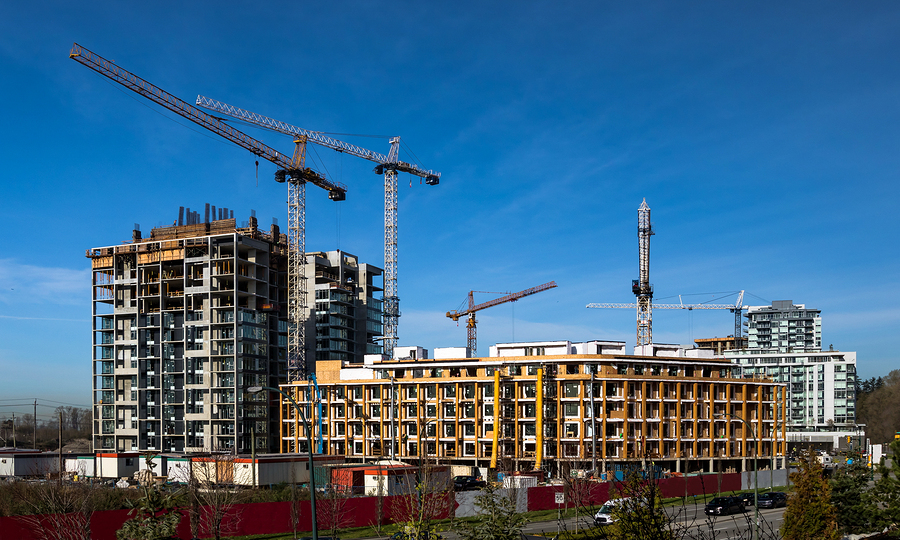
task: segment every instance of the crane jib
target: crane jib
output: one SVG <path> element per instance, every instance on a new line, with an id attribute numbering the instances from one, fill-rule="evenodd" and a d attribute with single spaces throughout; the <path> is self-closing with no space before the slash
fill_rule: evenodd
<path id="1" fill-rule="evenodd" d="M 160 88 L 76 43 L 70 53 L 69 57 L 131 90 L 211 131 L 286 170 L 291 170 L 295 168 L 291 158 L 236 129 L 219 119 L 206 113 Z M 302 179 L 329 191 L 331 199 L 340 200 L 345 199 L 346 186 L 329 181 L 319 174 L 303 175 Z"/>

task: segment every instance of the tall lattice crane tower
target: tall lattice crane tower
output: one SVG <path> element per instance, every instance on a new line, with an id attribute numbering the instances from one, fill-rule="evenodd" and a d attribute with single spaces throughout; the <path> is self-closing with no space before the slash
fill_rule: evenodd
<path id="1" fill-rule="evenodd" d="M 586 308 L 612 308 L 637 309 L 637 338 L 636 343 L 638 347 L 652 343 L 652 309 L 674 309 L 699 310 L 722 309 L 729 310 L 735 314 L 735 328 L 734 337 L 735 348 L 740 348 L 742 337 L 742 329 L 741 318 L 742 310 L 747 308 L 743 304 L 744 290 L 740 291 L 735 305 L 721 304 L 654 304 L 652 300 L 653 294 L 653 288 L 649 281 L 650 245 L 650 237 L 654 234 L 650 219 L 650 209 L 644 198 L 638 210 L 639 264 L 639 279 L 632 282 L 632 288 L 637 300 L 635 304 L 619 303 L 589 303 Z"/>
<path id="2" fill-rule="evenodd" d="M 383 338 L 384 354 L 392 358 L 398 339 L 398 324 L 400 315 L 398 289 L 398 172 L 405 172 L 421 178 L 429 185 L 438 185 L 442 173 L 423 169 L 413 164 L 401 161 L 399 157 L 400 137 L 391 137 L 388 156 L 328 137 L 321 133 L 308 130 L 199 95 L 195 103 L 199 106 L 270 130 L 297 137 L 302 137 L 312 143 L 378 163 L 374 170 L 378 174 L 384 176 L 384 281 L 383 304 Z"/>
<path id="3" fill-rule="evenodd" d="M 305 166 L 305 150 L 307 138 L 304 134 L 295 134 L 295 147 L 293 157 L 288 157 L 188 103 L 76 43 L 70 53 L 70 58 L 123 86 L 266 160 L 280 167 L 275 176 L 276 182 L 288 182 L 289 254 L 289 293 L 288 310 L 289 328 L 288 351 L 288 380 L 292 382 L 301 380 L 307 369 L 305 354 L 305 321 L 307 314 L 304 268 L 305 264 L 305 218 L 306 184 L 308 182 L 327 190 L 331 200 L 340 201 L 345 199 L 346 187 L 328 180 L 321 174 Z"/>
<path id="4" fill-rule="evenodd" d="M 649 283 L 650 251 L 650 237 L 653 233 L 650 217 L 650 208 L 644 198 L 638 210 L 639 265 L 639 280 L 633 280 L 632 288 L 637 300 L 637 338 L 636 342 L 638 346 L 652 344 L 652 307 L 653 286 Z"/>

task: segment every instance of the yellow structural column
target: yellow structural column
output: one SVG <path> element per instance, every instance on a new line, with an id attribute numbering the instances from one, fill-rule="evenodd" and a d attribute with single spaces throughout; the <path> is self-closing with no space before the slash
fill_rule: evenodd
<path id="1" fill-rule="evenodd" d="M 750 392 L 749 385 L 745 384 L 742 387 L 743 399 L 741 416 L 743 420 L 747 420 L 747 405 Z M 747 446 L 747 441 L 748 435 L 746 427 L 742 425 L 741 428 L 742 434 L 741 457 L 745 458 L 748 457 Z M 748 420 L 746 425 L 750 425 Z"/>
<path id="2" fill-rule="evenodd" d="M 495 369 L 494 376 L 494 426 L 492 443 L 491 464 L 491 469 L 496 469 L 498 451 L 499 433 L 501 429 L 500 418 L 500 374 L 499 369 Z"/>
<path id="3" fill-rule="evenodd" d="M 539 367 L 537 370 L 536 395 L 536 410 L 535 415 L 536 441 L 535 464 L 535 471 L 541 468 L 543 445 L 543 390 L 542 386 L 543 378 L 543 369 Z"/>

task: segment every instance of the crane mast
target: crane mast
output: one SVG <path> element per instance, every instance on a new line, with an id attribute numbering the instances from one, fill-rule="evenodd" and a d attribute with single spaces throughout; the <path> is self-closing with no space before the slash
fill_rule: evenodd
<path id="1" fill-rule="evenodd" d="M 632 290 L 636 297 L 636 303 L 595 303 L 587 304 L 586 308 L 620 308 L 637 310 L 637 346 L 648 345 L 652 343 L 652 309 L 727 309 L 735 313 L 735 348 L 740 348 L 742 337 L 742 315 L 744 290 L 740 291 L 737 301 L 734 305 L 722 304 L 654 304 L 652 300 L 653 294 L 653 287 L 649 281 L 650 259 L 650 237 L 655 234 L 652 228 L 650 217 L 650 209 L 644 198 L 638 210 L 639 266 L 639 280 L 632 280 Z"/>
<path id="2" fill-rule="evenodd" d="M 374 172 L 384 175 L 384 285 L 382 314 L 383 318 L 384 353 L 393 358 L 393 349 L 397 346 L 398 326 L 400 316 L 398 290 L 398 185 L 397 172 L 404 172 L 423 178 L 428 185 L 438 185 L 441 174 L 432 170 L 424 170 L 413 164 L 404 162 L 399 159 L 400 137 L 390 138 L 390 149 L 387 156 L 326 136 L 321 133 L 308 130 L 221 102 L 204 96 L 198 96 L 196 102 L 198 106 L 274 131 L 293 136 L 302 136 L 313 143 L 377 163 Z"/>
<path id="3" fill-rule="evenodd" d="M 637 338 L 636 342 L 638 346 L 652 344 L 652 301 L 653 291 L 652 286 L 649 282 L 650 237 L 654 234 L 652 230 L 650 218 L 650 209 L 645 198 L 638 210 L 639 263 L 639 280 L 633 281 L 633 292 L 637 298 Z"/>
<path id="4" fill-rule="evenodd" d="M 446 313 L 447 317 L 456 322 L 463 317 L 467 317 L 467 347 L 470 355 L 475 355 L 477 348 L 477 340 L 475 312 L 494 306 L 508 302 L 516 301 L 524 297 L 557 287 L 555 280 L 551 282 L 517 292 L 476 305 L 474 302 L 474 293 L 480 291 L 470 291 L 468 294 L 468 308 L 463 311 L 459 311 L 453 310 Z"/>
<path id="5" fill-rule="evenodd" d="M 331 200 L 340 201 L 345 199 L 346 187 L 328 180 L 321 174 L 305 166 L 305 149 L 307 137 L 302 134 L 295 134 L 295 148 L 292 158 L 283 154 L 141 78 L 106 59 L 75 43 L 69 55 L 74 60 L 121 85 L 241 147 L 260 157 L 273 163 L 280 168 L 275 175 L 276 182 L 288 182 L 288 203 L 289 230 L 288 271 L 289 275 L 288 310 L 289 328 L 288 351 L 288 381 L 293 382 L 301 379 L 306 369 L 305 346 L 305 320 L 307 316 L 305 281 L 305 188 L 307 182 L 327 190 Z"/>

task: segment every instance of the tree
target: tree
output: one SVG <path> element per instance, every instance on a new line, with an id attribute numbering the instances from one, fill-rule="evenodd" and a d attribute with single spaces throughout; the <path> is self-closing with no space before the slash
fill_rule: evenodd
<path id="1" fill-rule="evenodd" d="M 835 508 L 831 503 L 831 491 L 829 483 L 824 477 L 823 469 L 814 452 L 810 450 L 801 457 L 799 471 L 790 475 L 794 488 L 788 499 L 787 507 L 783 517 L 784 521 L 781 529 L 784 540 L 837 540 L 840 536 Z"/>
<path id="2" fill-rule="evenodd" d="M 520 540 L 521 530 L 527 522 L 526 518 L 517 512 L 515 502 L 495 484 L 488 484 L 475 499 L 475 504 L 481 511 L 474 521 L 461 523 L 457 530 L 457 536 L 463 540 Z"/>
<path id="3" fill-rule="evenodd" d="M 874 378 L 863 382 L 857 395 L 857 423 L 866 425 L 866 435 L 876 443 L 892 441 L 896 431 L 900 430 L 900 370 L 893 370 L 885 377 Z"/>
<path id="4" fill-rule="evenodd" d="M 433 522 L 447 514 L 450 510 L 451 500 L 451 486 L 449 478 L 444 472 L 446 468 L 425 463 L 417 471 L 416 478 L 412 479 L 409 475 L 405 476 L 406 481 L 402 484 L 404 491 L 401 497 L 396 498 L 391 508 L 391 517 L 395 522 L 404 523 L 401 530 L 410 538 L 430 538 L 434 533 Z"/>
<path id="5" fill-rule="evenodd" d="M 95 507 L 95 495 L 93 486 L 82 484 L 66 484 L 44 483 L 29 486 L 24 484 L 17 494 L 29 513 L 18 518 L 29 526 L 35 533 L 35 537 L 44 540 L 90 540 L 90 523 Z"/>
<path id="6" fill-rule="evenodd" d="M 329 530 L 332 537 L 337 538 L 338 532 L 343 528 L 349 525 L 352 521 L 347 504 L 349 497 L 345 494 L 334 490 L 330 485 L 330 489 L 326 489 L 324 495 L 317 495 L 316 504 L 316 512 L 319 529 L 324 530 Z"/>
<path id="7" fill-rule="evenodd" d="M 153 471 L 156 466 L 153 460 L 154 454 L 145 454 L 147 481 L 142 482 L 143 496 L 136 500 L 130 500 L 126 503 L 129 508 L 129 515 L 136 515 L 131 519 L 126 521 L 116 533 L 117 540 L 167 540 L 173 538 L 181 519 L 181 513 L 176 509 L 175 494 L 165 492 L 153 482 Z"/>
<path id="8" fill-rule="evenodd" d="M 900 440 L 896 440 L 890 444 L 890 456 L 877 466 L 879 476 L 872 491 L 872 498 L 880 504 L 874 505 L 874 525 L 880 530 L 889 527 L 896 528 L 900 522 Z"/>
<path id="9" fill-rule="evenodd" d="M 831 486 L 831 500 L 836 512 L 838 524 L 842 532 L 849 534 L 860 534 L 872 531 L 873 501 L 868 490 L 869 470 L 859 453 L 855 453 L 849 456 L 849 462 L 846 466 L 836 469 L 830 482 Z"/>
<path id="10" fill-rule="evenodd" d="M 126 522 L 116 533 L 117 540 L 166 540 L 174 538 L 176 530 L 181 520 L 181 514 L 175 507 L 173 494 L 163 492 L 159 486 L 151 484 L 142 486 L 144 496 L 136 501 L 128 501 L 130 509 L 129 514 L 136 516 Z"/>
<path id="11" fill-rule="evenodd" d="M 200 512 L 200 523 L 207 534 L 212 534 L 216 540 L 220 540 L 223 534 L 229 534 L 235 529 L 241 517 L 235 506 L 245 501 L 245 493 L 234 484 L 235 471 L 234 466 L 235 456 L 231 454 L 213 454 L 208 457 L 195 459 L 192 465 L 192 475 L 196 478 L 196 482 L 189 483 L 193 490 L 193 495 L 202 505 Z"/>
<path id="12" fill-rule="evenodd" d="M 638 538 L 645 540 L 672 540 L 683 537 L 684 529 L 677 524 L 675 520 L 666 513 L 662 505 L 659 484 L 655 478 L 645 478 L 642 471 L 632 471 L 623 481 L 616 483 L 610 497 L 621 501 L 613 509 L 613 517 L 616 521 L 602 532 L 611 540 L 624 540 Z"/>

